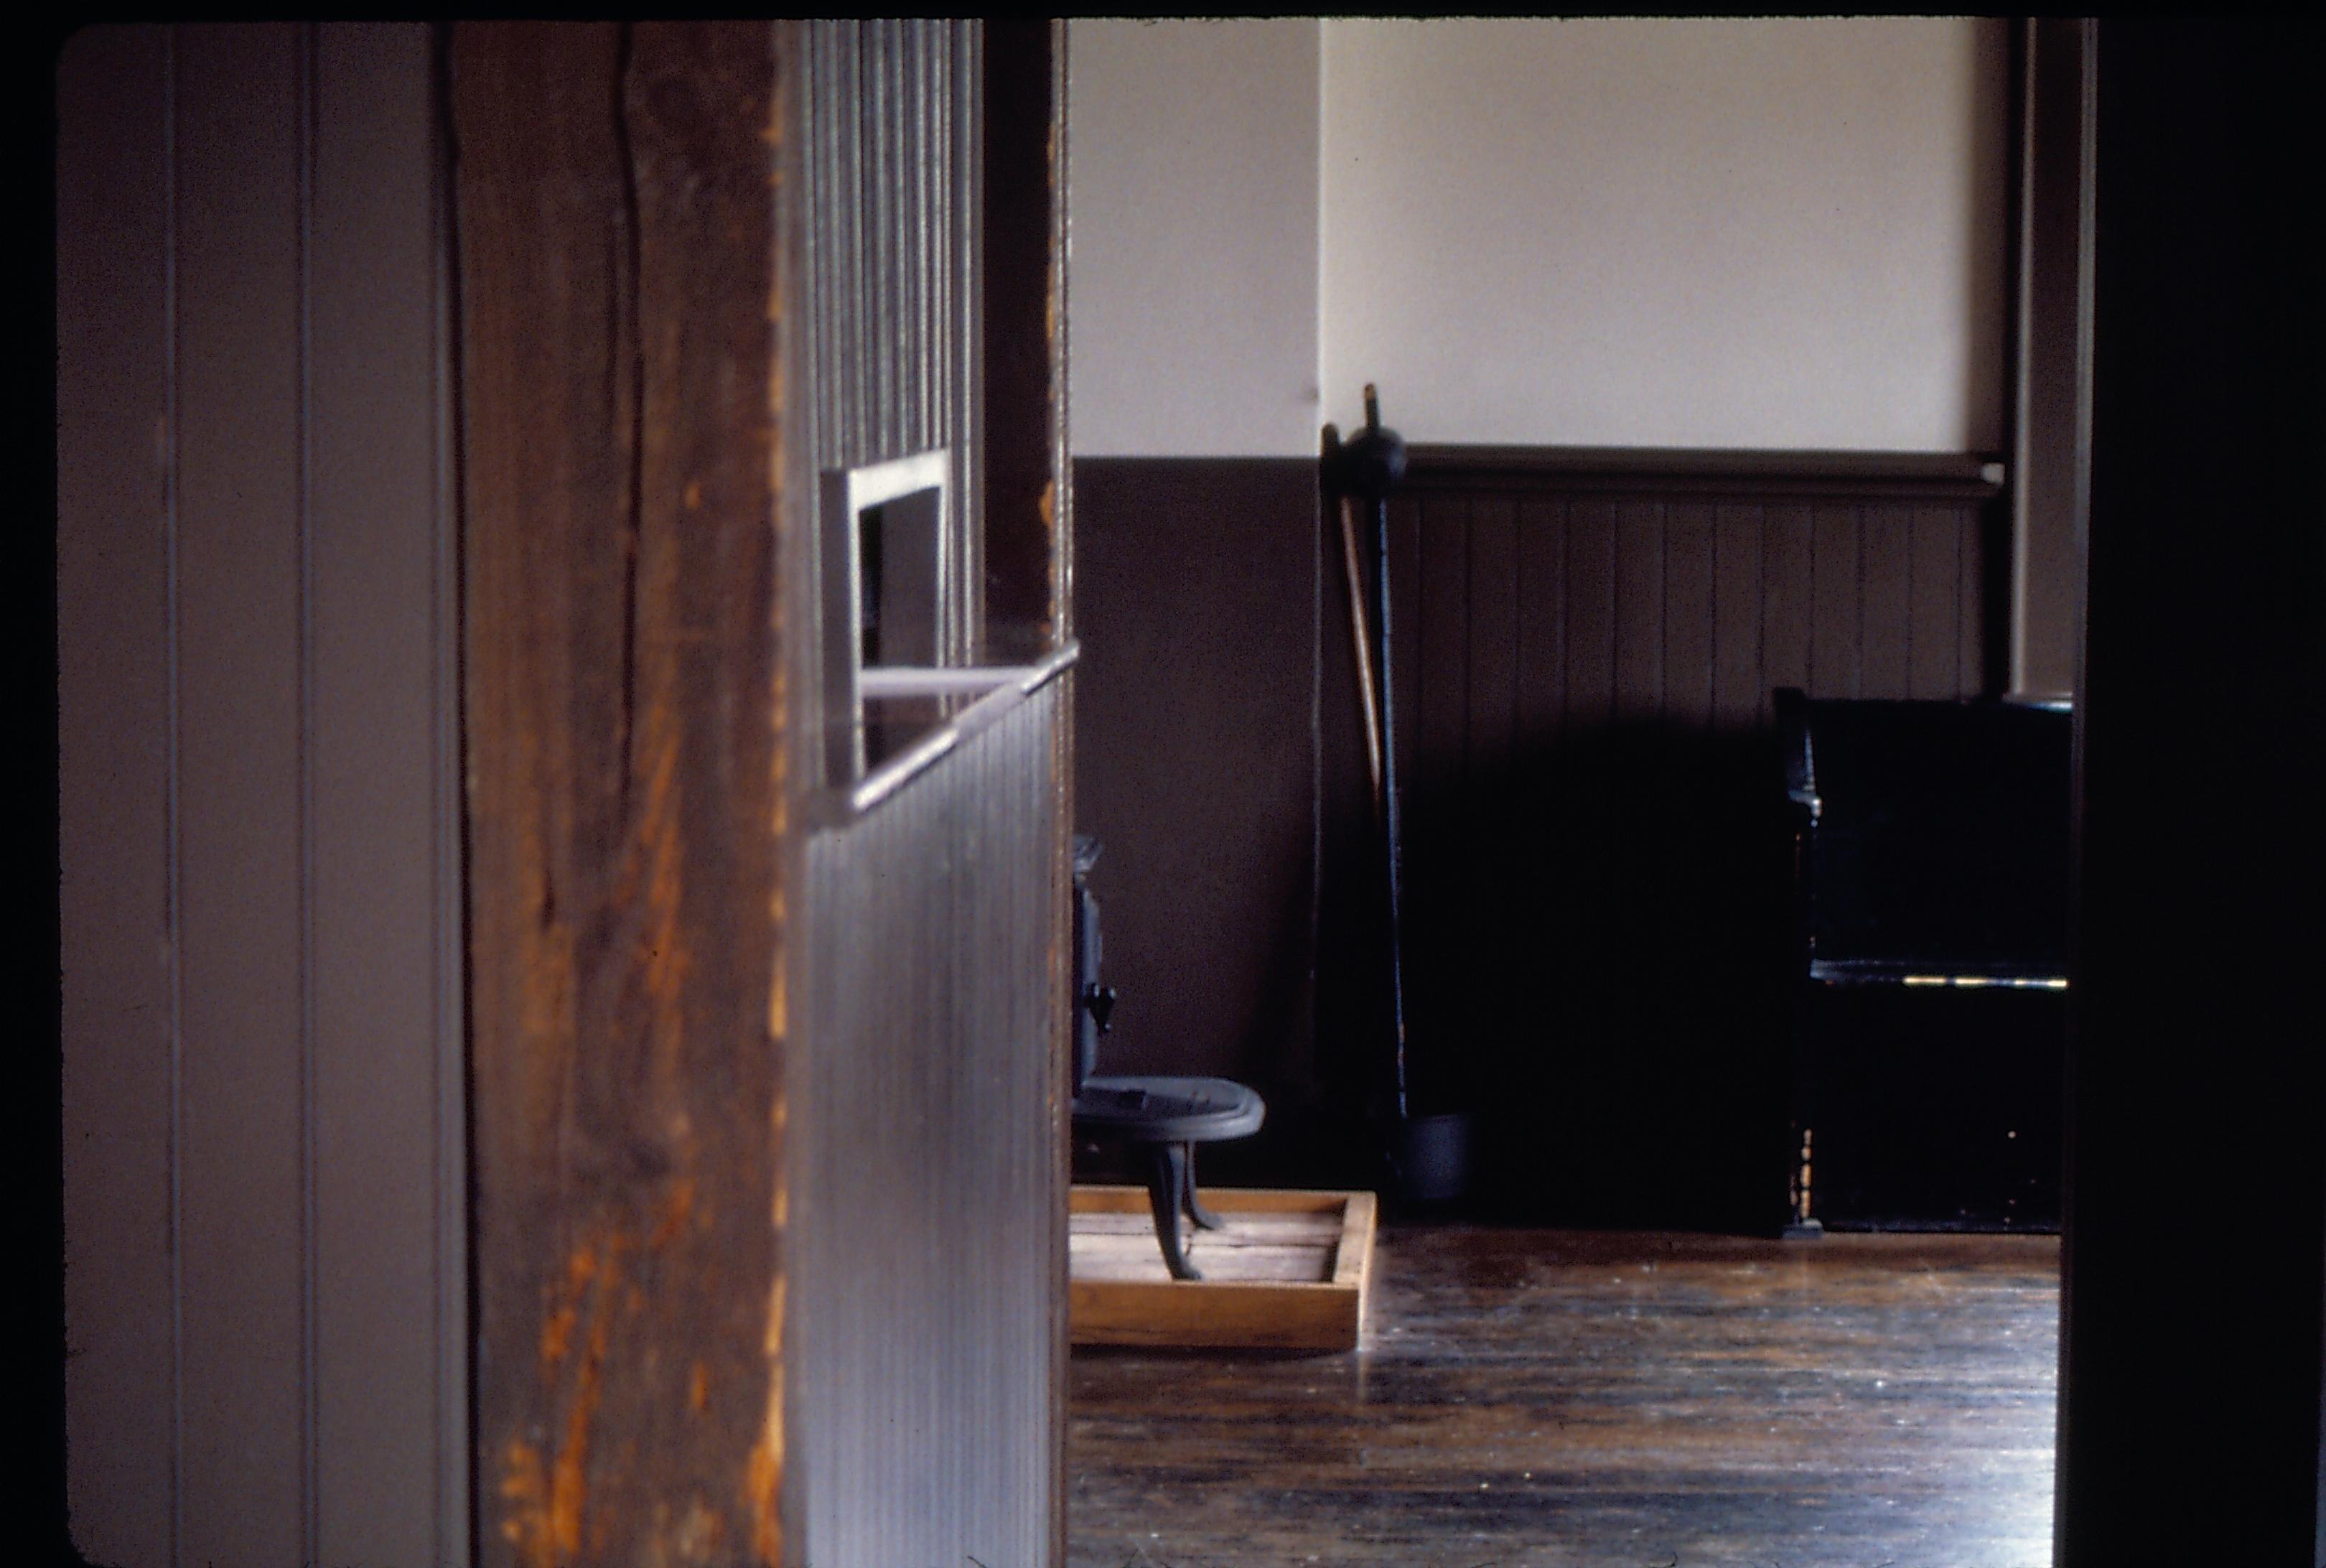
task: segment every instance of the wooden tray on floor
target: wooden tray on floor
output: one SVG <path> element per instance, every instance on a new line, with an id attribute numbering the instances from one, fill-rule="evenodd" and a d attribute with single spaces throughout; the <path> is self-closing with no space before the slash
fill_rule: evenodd
<path id="1" fill-rule="evenodd" d="M 1205 1277 L 1198 1282 L 1170 1279 L 1156 1239 L 1147 1191 L 1136 1187 L 1077 1185 L 1071 1189 L 1069 1322 L 1071 1342 L 1079 1345 L 1351 1349 L 1356 1347 L 1367 1302 L 1377 1203 L 1372 1193 L 1205 1188 L 1201 1200 L 1228 1222 L 1223 1231 L 1194 1230 L 1187 1258 Z"/>

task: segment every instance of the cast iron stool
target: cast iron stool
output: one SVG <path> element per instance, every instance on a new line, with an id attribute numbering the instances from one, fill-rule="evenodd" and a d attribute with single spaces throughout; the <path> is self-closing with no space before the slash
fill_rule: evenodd
<path id="1" fill-rule="evenodd" d="M 1073 1129 L 1076 1136 L 1143 1144 L 1147 1157 L 1149 1192 L 1158 1240 L 1169 1272 L 1177 1280 L 1199 1280 L 1203 1275 L 1184 1255 L 1177 1220 L 1182 1212 L 1199 1228 L 1220 1229 L 1225 1222 L 1198 1202 L 1194 1181 L 1193 1144 L 1242 1137 L 1257 1131 L 1264 1120 L 1264 1103 L 1254 1090 L 1229 1080 L 1205 1078 L 1138 1077 L 1087 1078 L 1073 1103 Z"/>
<path id="2" fill-rule="evenodd" d="M 1075 1048 L 1071 1129 L 1076 1137 L 1141 1144 L 1147 1156 L 1149 1190 L 1158 1241 L 1169 1272 L 1176 1280 L 1200 1280 L 1201 1274 L 1186 1258 L 1177 1224 L 1182 1212 L 1200 1228 L 1219 1229 L 1224 1221 L 1198 1203 L 1193 1176 L 1193 1144 L 1244 1137 L 1260 1129 L 1266 1111 L 1260 1095 L 1245 1086 L 1216 1078 L 1094 1077 L 1098 1038 L 1108 1031 L 1116 993 L 1099 983 L 1100 935 L 1096 903 L 1085 882 L 1100 850 L 1095 838 L 1077 835 L 1074 840 Z"/>

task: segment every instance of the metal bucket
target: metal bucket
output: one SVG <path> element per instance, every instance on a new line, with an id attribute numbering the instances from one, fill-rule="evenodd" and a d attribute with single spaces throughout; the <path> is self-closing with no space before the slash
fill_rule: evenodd
<path id="1" fill-rule="evenodd" d="M 1409 1202 L 1437 1202 L 1460 1198 L 1467 1192 L 1471 1178 L 1472 1118 L 1465 1113 L 1448 1113 L 1408 1119 L 1391 1125 L 1388 1152 L 1396 1182 L 1396 1197 Z"/>

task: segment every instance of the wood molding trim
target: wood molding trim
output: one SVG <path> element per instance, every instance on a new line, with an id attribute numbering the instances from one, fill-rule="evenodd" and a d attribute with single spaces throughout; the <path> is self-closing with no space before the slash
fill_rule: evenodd
<path id="1" fill-rule="evenodd" d="M 1846 498 L 1869 499 L 1986 500 L 2003 493 L 2006 475 L 1999 457 L 1976 453 L 1419 444 L 1410 447 L 1407 488 L 1498 490 L 1513 488 L 1651 493 L 1716 492 L 1728 499 Z"/>

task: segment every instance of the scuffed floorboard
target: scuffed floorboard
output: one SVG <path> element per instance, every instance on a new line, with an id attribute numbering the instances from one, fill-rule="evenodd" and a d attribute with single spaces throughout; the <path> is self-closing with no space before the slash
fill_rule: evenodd
<path id="1" fill-rule="evenodd" d="M 1069 1568 L 1264 1568 L 1398 1564 L 1401 1568 L 1719 1568 L 1751 1564 L 2014 1568 L 2050 1562 L 2059 1289 L 2056 1237 L 1843 1236 L 1794 1244 L 1724 1237 L 1403 1226 L 1381 1233 L 1373 1314 L 1361 1351 L 1335 1357 L 1077 1349 L 1071 1374 Z"/>

